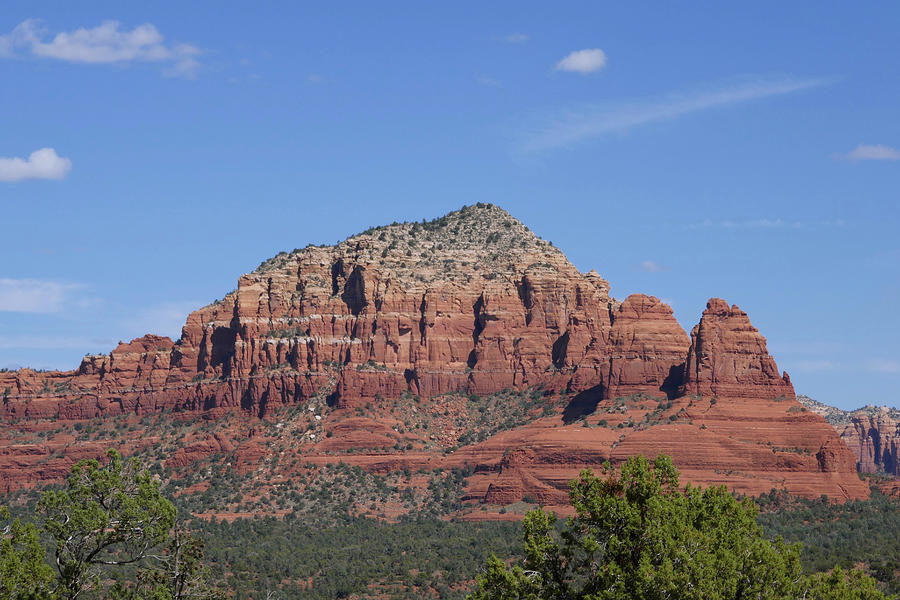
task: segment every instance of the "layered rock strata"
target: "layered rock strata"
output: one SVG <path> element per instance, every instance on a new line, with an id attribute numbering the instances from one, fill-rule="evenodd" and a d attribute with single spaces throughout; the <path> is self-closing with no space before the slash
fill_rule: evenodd
<path id="1" fill-rule="evenodd" d="M 730 306 L 723 300 L 715 298 L 709 301 L 699 323 L 692 331 L 692 344 L 687 356 L 681 390 L 685 394 L 720 396 L 731 398 L 794 398 L 795 394 L 788 375 L 779 373 L 773 357 L 767 351 L 765 339 L 751 323 L 747 314 L 735 305 Z"/>
<path id="2" fill-rule="evenodd" d="M 880 407 L 869 405 L 853 411 L 846 411 L 820 403 L 806 396 L 801 396 L 797 399 L 808 409 L 823 416 L 837 431 L 856 457 L 858 471 L 864 473 L 879 473 L 900 476 L 900 411 L 884 406 Z"/>
<path id="3" fill-rule="evenodd" d="M 900 477 L 900 427 L 900 421 L 891 418 L 886 410 L 875 415 L 865 414 L 851 414 L 851 422 L 842 430 L 841 437 L 856 455 L 858 471 L 866 473 L 884 473 Z"/>
<path id="4" fill-rule="evenodd" d="M 239 408 L 262 414 L 269 408 L 326 393 L 337 406 L 353 406 L 380 396 L 396 396 L 404 391 L 428 397 L 458 390 L 485 394 L 499 389 L 544 386 L 575 391 L 594 388 L 602 398 L 676 388 L 679 382 L 669 374 L 678 371 L 689 342 L 667 306 L 651 296 L 636 295 L 619 304 L 609 297 L 609 284 L 593 271 L 582 275 L 560 253 L 498 207 L 470 207 L 431 223 L 396 224 L 355 236 L 334 247 L 311 247 L 275 257 L 239 280 L 237 290 L 188 316 L 180 341 L 150 335 L 119 346 L 109 355 L 87 356 L 75 372 L 37 373 L 27 370 L 0 375 L 0 389 L 6 389 L 3 413 L 9 418 L 36 417 L 85 418 L 131 411 L 139 413 L 168 409 L 186 411 Z"/>
<path id="5" fill-rule="evenodd" d="M 542 421 L 544 429 L 570 428 L 572 420 L 607 409 L 619 398 L 641 395 L 680 403 L 673 420 L 640 427 L 624 420 L 621 433 L 571 437 L 548 454 L 541 444 L 526 443 L 517 454 L 504 459 L 493 451 L 462 448 L 443 462 L 467 456 L 484 464 L 480 472 L 496 479 L 487 500 L 508 500 L 541 482 L 542 465 L 561 467 L 566 476 L 545 484 L 560 493 L 571 469 L 629 453 L 671 452 L 696 482 L 730 481 L 725 464 L 741 465 L 741 473 L 778 473 L 745 488 L 767 492 L 773 481 L 800 493 L 844 498 L 865 495 L 852 468 L 852 454 L 820 417 L 770 409 L 797 406 L 788 376 L 779 374 L 761 336 L 740 309 L 713 298 L 689 339 L 666 305 L 652 296 L 632 295 L 620 303 L 609 296 L 609 284 L 595 272 L 581 273 L 556 249 L 498 207 L 478 204 L 430 222 L 394 224 L 369 230 L 335 246 L 311 247 L 280 254 L 238 280 L 237 290 L 189 315 L 178 342 L 150 335 L 116 347 L 109 355 L 87 356 L 76 371 L 43 373 L 26 370 L 0 374 L 1 418 L 10 423 L 50 420 L 72 421 L 130 413 L 141 415 L 165 410 L 211 417 L 239 409 L 252 418 L 264 417 L 275 408 L 325 398 L 331 409 L 326 421 L 385 398 L 412 397 L 433 398 L 447 393 L 488 394 L 507 388 L 557 390 L 567 398 L 556 421 Z M 8 483 L 34 475 L 10 443 L 1 449 L 12 460 L 0 461 L 0 476 Z M 231 446 L 218 438 L 181 453 L 179 465 L 196 455 Z M 327 443 L 339 450 L 355 433 L 344 426 Z M 799 448 L 797 457 L 785 457 L 754 445 Z M 508 476 L 527 483 L 500 493 Z"/>

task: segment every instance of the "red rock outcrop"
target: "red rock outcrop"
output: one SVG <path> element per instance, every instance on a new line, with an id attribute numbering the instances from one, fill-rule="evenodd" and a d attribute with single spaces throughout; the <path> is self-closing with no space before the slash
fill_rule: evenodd
<path id="1" fill-rule="evenodd" d="M 730 307 L 724 300 L 713 298 L 708 303 L 699 323 L 691 332 L 692 343 L 687 356 L 681 391 L 685 394 L 720 396 L 731 398 L 795 398 L 794 389 L 787 374 L 779 375 L 775 362 L 766 349 L 766 340 L 751 323 L 747 314 L 735 305 Z"/>
<path id="2" fill-rule="evenodd" d="M 274 408 L 327 400 L 331 408 L 321 425 L 333 426 L 329 440 L 310 429 L 302 440 L 313 448 L 302 456 L 309 461 L 354 461 L 376 470 L 422 463 L 422 455 L 393 454 L 387 449 L 405 440 L 391 428 L 343 421 L 349 411 L 401 396 L 431 398 L 451 393 L 488 394 L 507 388 L 564 391 L 567 405 L 522 440 L 501 434 L 481 444 L 426 458 L 427 463 L 479 465 L 481 497 L 503 502 L 526 495 L 557 499 L 579 468 L 634 453 L 670 452 L 694 482 L 727 482 L 740 490 L 758 492 L 781 486 L 798 493 L 846 498 L 864 495 L 845 446 L 819 416 L 790 414 L 796 403 L 789 378 L 779 375 L 762 337 L 742 311 L 714 298 L 689 339 L 666 305 L 656 298 L 636 294 L 619 303 L 609 296 L 609 284 L 594 272 L 580 273 L 561 253 L 498 207 L 479 204 L 427 223 L 401 223 L 370 230 L 334 246 L 308 248 L 278 255 L 238 281 L 237 290 L 189 315 L 178 342 L 150 335 L 119 346 L 108 355 L 85 357 L 77 371 L 0 373 L 1 418 L 8 423 L 81 420 L 123 414 L 146 415 L 164 410 L 210 418 L 241 410 L 248 419 L 264 417 Z M 571 419 L 619 406 L 616 399 L 637 394 L 678 402 L 663 422 L 649 421 L 652 407 L 614 413 L 622 429 L 578 428 Z M 45 462 L 17 461 L 20 446 L 0 440 L 0 482 L 8 489 L 59 475 Z M 230 441 L 214 437 L 196 441 L 168 460 L 177 468 L 232 447 Z M 251 437 L 241 445 L 243 462 L 266 454 L 264 439 Z M 514 440 L 521 451 L 502 458 Z M 351 448 L 361 452 L 330 455 Z"/>
<path id="3" fill-rule="evenodd" d="M 868 487 L 855 473 L 855 458 L 833 429 L 818 416 L 803 410 L 793 399 L 733 399 L 684 396 L 673 400 L 669 407 L 661 410 L 641 396 L 619 405 L 613 401 L 600 402 L 597 412 L 587 417 L 588 428 L 581 421 L 567 426 L 551 420 L 538 422 L 518 430 L 504 432 L 479 445 L 455 452 L 457 462 L 482 465 L 471 481 L 469 497 L 503 505 L 528 496 L 547 504 L 565 505 L 568 482 L 584 467 L 596 468 L 608 459 L 615 465 L 636 454 L 654 457 L 660 452 L 671 455 L 686 481 L 701 485 L 723 485 L 742 494 L 756 495 L 780 488 L 805 497 L 829 496 L 840 501 L 868 496 Z"/>
<path id="4" fill-rule="evenodd" d="M 867 405 L 854 411 L 847 411 L 818 402 L 807 396 L 799 396 L 798 400 L 809 410 L 824 417 L 833 426 L 856 457 L 858 471 L 864 473 L 884 473 L 900 477 L 900 457 L 897 452 L 900 448 L 900 410 L 884 406 Z"/>
<path id="5" fill-rule="evenodd" d="M 610 337 L 610 371 L 605 398 L 614 398 L 640 393 L 674 396 L 681 382 L 683 366 L 690 344 L 689 338 L 675 319 L 671 308 L 655 297 L 636 294 L 628 297 L 616 310 L 611 312 L 612 322 Z"/>
<path id="6" fill-rule="evenodd" d="M 867 414 L 861 411 L 857 413 L 851 413 L 851 422 L 843 430 L 841 437 L 856 455 L 858 471 L 866 473 L 876 473 L 880 472 L 900 476 L 900 422 L 890 417 L 886 410 L 876 414 Z"/>

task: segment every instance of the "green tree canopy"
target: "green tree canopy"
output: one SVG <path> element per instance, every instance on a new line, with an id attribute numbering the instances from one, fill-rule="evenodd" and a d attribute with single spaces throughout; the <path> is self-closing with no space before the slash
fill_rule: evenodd
<path id="1" fill-rule="evenodd" d="M 0 600 L 72 600 L 79 598 L 154 600 L 210 599 L 222 597 L 216 586 L 208 583 L 202 563 L 203 542 L 175 526 L 177 509 L 160 492 L 159 483 L 136 458 L 124 459 L 116 450 L 108 450 L 105 464 L 97 460 L 83 460 L 73 466 L 64 489 L 43 492 L 37 506 L 41 527 L 10 520 L 7 508 L 0 508 L 0 524 L 7 523 L 0 532 Z M 49 553 L 41 543 L 42 536 L 52 543 Z M 55 571 L 46 561 L 47 554 L 52 556 Z M 130 571 L 122 571 L 129 565 L 135 565 Z"/>
<path id="2" fill-rule="evenodd" d="M 10 519 L 9 509 L 0 506 L 0 599 L 15 598 L 26 600 L 46 598 L 50 596 L 54 587 L 54 572 L 45 560 L 45 550 L 40 541 L 38 532 L 32 523 L 22 524 L 19 519 Z"/>
<path id="3" fill-rule="evenodd" d="M 689 486 L 679 489 L 678 473 L 669 457 L 661 455 L 653 462 L 643 457 L 632 457 L 622 467 L 620 476 L 607 464 L 601 479 L 587 469 L 571 484 L 570 497 L 575 513 L 558 534 L 555 515 L 540 508 L 528 513 L 524 520 L 524 561 L 511 567 L 492 556 L 484 572 L 477 577 L 477 588 L 470 597 L 474 600 L 652 600 L 675 599 L 717 600 L 806 598 L 810 600 L 839 598 L 873 600 L 885 598 L 875 587 L 874 580 L 855 570 L 848 574 L 837 569 L 828 575 L 804 576 L 800 565 L 800 544 L 787 545 L 781 538 L 767 540 L 756 522 L 757 506 L 749 499 L 738 501 L 722 486 L 703 489 Z"/>
<path id="4" fill-rule="evenodd" d="M 99 581 L 101 568 L 136 563 L 144 559 L 149 552 L 165 542 L 175 521 L 176 510 L 173 504 L 161 495 L 158 483 L 135 457 L 125 461 L 116 450 L 108 450 L 108 463 L 102 466 L 98 460 L 84 460 L 74 465 L 64 490 L 43 492 L 37 508 L 43 517 L 43 528 L 55 542 L 54 555 L 59 577 L 59 592 L 63 598 L 76 598 L 85 587 Z"/>

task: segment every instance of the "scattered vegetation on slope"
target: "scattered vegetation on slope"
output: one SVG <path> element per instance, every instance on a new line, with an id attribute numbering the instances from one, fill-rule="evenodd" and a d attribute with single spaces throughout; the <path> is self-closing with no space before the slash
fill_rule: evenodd
<path id="1" fill-rule="evenodd" d="M 284 599 L 354 598 L 361 599 L 462 598 L 470 591 L 475 576 L 491 553 L 516 559 L 522 541 L 521 523 L 445 521 L 446 515 L 457 511 L 466 469 L 398 473 L 396 478 L 374 475 L 345 463 L 322 467 L 280 485 L 253 482 L 253 475 L 240 475 L 229 469 L 194 470 L 195 476 L 167 482 L 161 491 L 166 495 L 179 492 L 174 500 L 180 514 L 203 513 L 185 524 L 192 535 L 205 540 L 204 559 L 213 580 L 223 582 L 236 599 L 265 597 L 267 590 Z M 846 569 L 859 566 L 876 579 L 884 592 L 900 592 L 900 542 L 895 532 L 900 531 L 900 501 L 875 492 L 870 500 L 841 504 L 793 498 L 777 491 L 758 498 L 762 511 L 757 520 L 767 537 L 783 536 L 789 542 L 803 543 L 801 558 L 805 573 L 825 572 L 837 566 Z M 18 494 L 15 515 L 27 519 L 35 513 L 36 493 Z M 185 490 L 204 481 L 207 489 L 184 494 Z M 236 518 L 236 509 L 250 509 L 245 518 Z M 251 490 L 251 494 L 234 498 L 235 490 Z M 414 489 L 404 485 L 405 481 L 420 478 Z M 265 518 L 253 517 L 264 512 L 274 516 Z"/>
<path id="2" fill-rule="evenodd" d="M 801 542 L 804 546 L 802 561 L 807 572 L 820 572 L 839 566 L 846 569 L 861 565 L 891 593 L 900 594 L 900 499 L 887 497 L 874 486 L 870 499 L 852 501 L 842 504 L 830 502 L 825 498 L 814 500 L 788 497 L 784 492 L 773 491 L 756 499 L 764 511 L 757 518 L 769 536 L 780 535 L 790 542 Z"/>
<path id="3" fill-rule="evenodd" d="M 517 264 L 530 264 L 532 268 L 556 269 L 554 262 L 565 261 L 563 254 L 549 242 L 540 239 L 523 224 L 501 208 L 491 204 L 478 203 L 429 221 L 396 223 L 370 228 L 333 246 L 313 246 L 282 253 L 261 263 L 254 273 L 263 274 L 279 270 L 295 268 L 298 260 L 316 251 L 343 253 L 349 249 L 362 262 L 388 268 L 400 277 L 413 281 L 426 282 L 438 279 L 463 284 L 470 282 L 475 275 L 483 273 L 497 278 L 516 271 Z"/>

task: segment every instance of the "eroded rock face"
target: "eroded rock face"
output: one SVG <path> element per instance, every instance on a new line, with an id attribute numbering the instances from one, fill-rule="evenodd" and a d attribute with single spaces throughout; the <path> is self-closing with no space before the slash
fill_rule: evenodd
<path id="1" fill-rule="evenodd" d="M 731 398 L 795 398 L 794 389 L 787 374 L 780 375 L 774 360 L 768 353 L 765 339 L 751 323 L 747 314 L 735 305 L 730 307 L 723 299 L 714 298 L 709 301 L 698 325 L 691 332 L 692 341 L 685 366 L 681 391 L 685 394 L 720 396 Z"/>
<path id="2" fill-rule="evenodd" d="M 685 357 L 690 347 L 690 340 L 682 328 L 674 318 L 672 309 L 656 297 L 635 294 L 627 298 L 612 314 L 613 320 L 610 337 L 610 370 L 607 397 L 612 398 L 641 393 L 674 396 L 682 381 Z"/>
<path id="3" fill-rule="evenodd" d="M 867 405 L 854 411 L 846 411 L 818 402 L 807 396 L 799 396 L 798 400 L 808 409 L 822 416 L 839 432 L 842 439 L 855 455 L 859 472 L 866 473 L 883 473 L 900 476 L 900 457 L 897 452 L 900 448 L 900 411 L 886 406 Z"/>
<path id="4" fill-rule="evenodd" d="M 87 356 L 76 372 L 43 374 L 26 371 L 0 375 L 0 389 L 10 388 L 4 410 L 7 417 L 85 418 L 131 411 L 139 413 L 164 409 L 187 411 L 238 408 L 261 414 L 273 407 L 325 393 L 339 407 L 358 405 L 380 396 L 413 395 L 432 396 L 454 391 L 483 394 L 506 388 L 549 387 L 577 392 L 595 386 L 605 398 L 641 391 L 665 396 L 664 387 L 678 384 L 669 374 L 683 360 L 688 341 L 670 308 L 655 298 L 636 294 L 620 305 L 609 298 L 609 284 L 594 272 L 580 274 L 561 253 L 497 207 L 474 207 L 445 216 L 439 225 L 402 224 L 374 230 L 333 247 L 311 247 L 278 256 L 239 280 L 237 290 L 188 316 L 179 342 L 149 335 L 119 346 L 108 356 Z"/>
<path id="5" fill-rule="evenodd" d="M 890 417 L 886 410 L 876 414 L 866 414 L 862 411 L 851 414 L 851 422 L 843 430 L 841 437 L 856 455 L 858 470 L 865 473 L 873 473 L 882 472 L 900 477 L 900 422 Z"/>
<path id="6" fill-rule="evenodd" d="M 547 501 L 565 499 L 566 482 L 581 468 L 634 453 L 669 452 L 695 483 L 732 482 L 740 491 L 759 493 L 780 486 L 805 495 L 864 496 L 848 449 L 820 416 L 789 413 L 796 402 L 789 378 L 780 375 L 762 337 L 740 309 L 713 298 L 690 340 L 665 304 L 653 296 L 633 295 L 620 303 L 609 296 L 609 284 L 595 272 L 581 273 L 561 253 L 498 207 L 479 204 L 428 223 L 404 223 L 373 229 L 335 246 L 311 247 L 280 254 L 238 280 L 237 290 L 189 315 L 178 342 L 150 335 L 120 345 L 108 355 L 87 356 L 75 372 L 0 372 L 1 416 L 10 423 L 48 419 L 75 421 L 111 415 L 155 413 L 164 410 L 213 419 L 226 412 L 243 411 L 248 420 L 268 415 L 273 408 L 325 398 L 332 409 L 321 424 L 338 423 L 327 441 L 317 437 L 303 458 L 318 462 L 357 461 L 366 468 L 386 470 L 430 464 L 478 464 L 481 475 L 470 496 L 504 503 L 528 495 Z M 558 415 L 529 430 L 528 437 L 464 447 L 446 457 L 375 453 L 397 441 L 389 431 L 363 430 L 344 419 L 346 412 L 402 396 L 431 398 L 454 392 L 484 395 L 506 389 L 539 388 L 563 392 Z M 69 463 L 46 456 L 30 459 L 28 449 L 0 440 L 0 489 L 10 489 L 63 474 Z M 617 399 L 639 394 L 652 405 L 681 397 L 679 408 L 660 422 L 648 420 L 651 409 L 639 409 L 618 428 L 577 429 L 572 420 L 616 406 Z M 265 440 L 252 437 L 238 442 L 217 436 L 197 441 L 169 459 L 178 467 L 236 447 L 242 465 L 265 455 Z M 353 447 L 358 453 L 330 455 Z"/>

